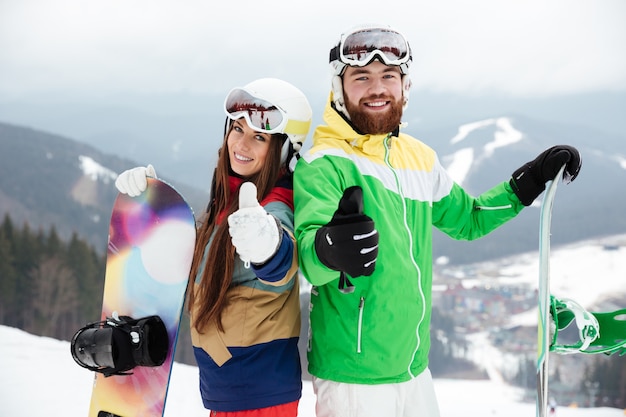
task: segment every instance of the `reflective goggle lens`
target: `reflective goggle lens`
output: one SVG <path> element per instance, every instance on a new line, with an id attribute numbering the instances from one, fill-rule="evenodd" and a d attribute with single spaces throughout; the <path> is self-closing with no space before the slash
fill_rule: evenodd
<path id="1" fill-rule="evenodd" d="M 380 28 L 356 31 L 351 33 L 343 38 L 340 47 L 340 59 L 343 63 L 354 66 L 363 66 L 368 64 L 374 59 L 375 55 L 379 55 L 386 65 L 400 65 L 406 63 L 410 57 L 409 47 L 404 37 L 396 31 Z"/>
<path id="2" fill-rule="evenodd" d="M 265 100 L 255 97 L 246 91 L 238 88 L 232 90 L 226 99 L 225 104 L 225 110 L 228 116 L 234 120 L 244 117 L 252 129 L 266 133 L 275 133 L 280 132 L 285 121 L 285 117 L 282 111 L 271 103 Z"/>

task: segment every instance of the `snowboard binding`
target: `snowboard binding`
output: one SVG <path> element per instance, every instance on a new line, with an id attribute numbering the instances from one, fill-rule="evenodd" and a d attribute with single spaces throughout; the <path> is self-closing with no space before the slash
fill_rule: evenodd
<path id="1" fill-rule="evenodd" d="M 101 373 L 106 377 L 114 375 L 132 375 L 129 371 L 138 366 L 156 367 L 163 364 L 167 356 L 169 348 L 169 342 L 167 330 L 162 320 L 157 316 L 150 316 L 139 319 L 134 319 L 129 316 L 114 316 L 103 321 L 91 323 L 80 329 L 73 337 L 71 341 L 71 354 L 77 364 L 89 370 Z"/>
<path id="2" fill-rule="evenodd" d="M 621 356 L 626 354 L 626 308 L 606 313 L 590 313 L 572 299 L 558 299 L 551 295 L 550 300 L 550 314 L 552 318 L 554 327 L 550 346 L 550 350 L 560 354 L 579 353 L 593 354 L 602 353 L 609 355 L 617 352 Z M 578 339 L 571 343 L 558 342 L 559 333 L 564 331 L 574 322 L 578 328 Z"/>

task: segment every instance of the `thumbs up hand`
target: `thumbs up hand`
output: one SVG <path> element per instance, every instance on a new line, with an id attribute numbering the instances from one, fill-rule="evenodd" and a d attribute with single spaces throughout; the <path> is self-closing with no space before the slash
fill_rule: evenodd
<path id="1" fill-rule="evenodd" d="M 266 212 L 257 199 L 257 188 L 252 182 L 246 182 L 241 185 L 239 195 L 239 209 L 228 217 L 229 231 L 232 242 L 240 258 L 247 264 L 251 262 L 257 264 L 263 264 L 272 257 L 279 248 L 283 234 L 278 219 Z"/>
<path id="2" fill-rule="evenodd" d="M 316 231 L 315 246 L 317 255 L 322 263 L 331 269 L 346 273 L 352 277 L 369 276 L 374 272 L 378 251 L 379 236 L 372 219 L 363 213 L 363 204 L 362 189 L 358 186 L 352 186 L 345 190 L 331 221 Z"/>

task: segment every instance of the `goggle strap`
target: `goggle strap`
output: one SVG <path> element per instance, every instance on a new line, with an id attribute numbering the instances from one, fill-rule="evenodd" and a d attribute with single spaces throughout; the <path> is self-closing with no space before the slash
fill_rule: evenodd
<path id="1" fill-rule="evenodd" d="M 340 60 L 340 56 L 339 51 L 340 45 L 337 45 L 330 50 L 329 58 L 329 62 L 332 62 L 336 60 Z"/>
<path id="2" fill-rule="evenodd" d="M 312 121 L 302 121 L 289 119 L 284 129 L 284 133 L 289 134 L 307 135 Z"/>

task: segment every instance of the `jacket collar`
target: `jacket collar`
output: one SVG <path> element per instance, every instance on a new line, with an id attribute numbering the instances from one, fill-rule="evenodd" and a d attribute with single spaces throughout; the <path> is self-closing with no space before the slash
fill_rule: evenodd
<path id="1" fill-rule="evenodd" d="M 378 154 L 382 145 L 389 134 L 379 134 L 375 135 L 358 133 L 351 123 L 347 120 L 331 105 L 332 101 L 332 93 L 327 101 L 323 116 L 324 123 L 316 128 L 313 135 L 313 147 L 321 140 L 331 138 L 341 141 L 345 141 L 351 146 L 359 149 L 367 154 Z M 395 135 L 399 133 L 396 130 Z"/>

